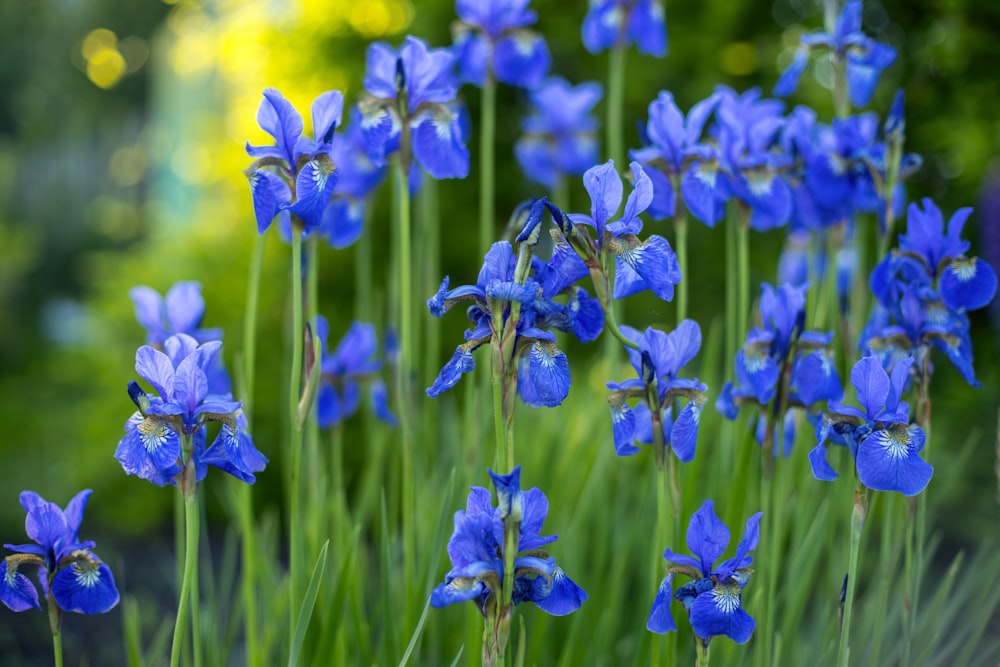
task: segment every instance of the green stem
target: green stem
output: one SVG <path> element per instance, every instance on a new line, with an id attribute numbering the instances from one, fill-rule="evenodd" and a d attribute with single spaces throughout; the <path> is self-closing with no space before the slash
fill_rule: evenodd
<path id="1" fill-rule="evenodd" d="M 496 122 L 496 83 L 491 72 L 488 72 L 482 88 L 480 127 L 480 182 L 479 215 L 479 247 L 481 255 L 487 252 L 495 237 L 494 211 L 494 161 Z"/>
<path id="2" fill-rule="evenodd" d="M 850 546 L 847 583 L 846 587 L 843 616 L 839 642 L 837 663 L 838 667 L 846 667 L 849 663 L 849 638 L 854 599 L 854 593 L 857 581 L 858 562 L 862 532 L 867 512 L 867 497 L 868 491 L 860 481 L 856 480 L 851 521 Z"/>
<path id="3" fill-rule="evenodd" d="M 54 663 L 55 667 L 63 667 L 63 656 L 61 634 L 61 611 L 54 599 L 50 590 L 47 596 L 47 608 L 52 636 L 53 645 Z"/>
<path id="4" fill-rule="evenodd" d="M 300 482 L 303 432 L 297 416 L 301 390 L 301 380 L 303 353 L 302 253 L 302 228 L 297 224 L 293 224 L 292 249 L 292 304 L 293 322 L 291 335 L 292 341 L 292 353 L 289 392 L 289 422 L 291 427 L 289 501 L 289 566 L 290 570 L 289 601 L 289 647 L 293 641 L 301 599 L 300 579 L 302 551 L 302 535 L 300 511 Z"/>
<path id="5" fill-rule="evenodd" d="M 606 138 L 607 143 L 608 157 L 614 160 L 616 168 L 621 171 L 625 166 L 624 131 L 623 125 L 626 58 L 626 51 L 624 39 L 619 39 L 609 52 L 609 60 Z"/>
<path id="6" fill-rule="evenodd" d="M 700 638 L 696 637 L 695 641 L 696 649 L 696 658 L 695 667 L 709 667 L 710 652 L 708 643 Z"/>
<path id="7" fill-rule="evenodd" d="M 676 250 L 678 262 L 682 273 L 681 281 L 677 286 L 677 325 L 687 317 L 688 287 L 690 275 L 686 273 L 689 269 L 687 250 L 687 220 L 683 210 L 683 204 L 677 201 L 678 212 L 674 220 L 676 239 Z M 679 188 L 675 188 L 675 192 L 679 192 Z"/>
<path id="8" fill-rule="evenodd" d="M 372 211 L 374 207 L 374 198 L 372 197 L 366 202 L 364 216 L 364 230 L 355 246 L 355 284 L 356 296 L 355 309 L 357 320 L 364 322 L 372 322 L 372 316 L 372 224 Z"/>
<path id="9" fill-rule="evenodd" d="M 737 332 L 746 332 L 750 309 L 750 288 L 749 267 L 750 245 L 748 212 L 743 210 L 742 204 L 737 206 L 747 215 L 740 216 L 737 225 L 738 268 Z"/>
<path id="10" fill-rule="evenodd" d="M 247 667 L 259 667 L 263 658 L 259 646 L 259 638 L 256 590 L 256 544 L 252 489 L 250 484 L 239 484 L 237 490 L 237 512 L 241 535 L 241 593 L 244 617 L 244 640 L 246 644 Z M 255 385 L 257 317 L 259 301 L 259 289 L 267 236 L 258 234 L 255 239 L 248 274 L 243 332 L 242 373 L 239 378 L 239 395 L 248 430 L 252 430 L 253 405 Z"/>
<path id="11" fill-rule="evenodd" d="M 194 612 L 197 602 L 191 593 L 197 588 L 193 583 L 197 575 L 197 563 L 199 528 L 198 502 L 194 489 L 185 493 L 184 499 L 185 517 L 185 551 L 184 570 L 175 623 L 170 662 L 171 667 L 177 667 L 180 661 L 181 647 L 189 609 L 193 612 L 192 619 L 198 618 Z M 200 655 L 200 629 L 195 628 L 192 641 L 196 658 Z M 193 464 L 191 473 L 193 480 Z"/>
<path id="12" fill-rule="evenodd" d="M 733 363 L 739 344 L 740 324 L 737 320 L 737 294 L 738 272 L 731 268 L 737 265 L 737 252 L 736 229 L 738 224 L 735 213 L 735 205 L 730 203 L 725 233 L 726 266 L 725 273 L 726 305 L 725 332 L 726 363 Z"/>
<path id="13" fill-rule="evenodd" d="M 320 487 L 322 475 L 322 467 L 319 446 L 319 426 L 310 408 L 305 414 L 309 415 L 304 428 L 304 468 L 309 471 L 307 488 L 308 498 L 324 497 L 324 491 Z M 316 336 L 316 325 L 318 314 L 319 265 L 319 234 L 313 233 L 306 242 L 306 269 L 305 320 L 311 328 L 312 335 Z M 304 509 L 307 513 L 308 523 L 307 530 L 309 554 L 315 554 L 323 541 L 326 504 L 311 502 Z M 314 372 L 318 372 L 318 366 L 322 361 L 316 358 Z M 312 338 L 308 343 L 312 346 Z"/>
<path id="14" fill-rule="evenodd" d="M 403 527 L 404 559 L 404 575 L 406 599 L 404 619 L 404 628 L 412 625 L 409 621 L 414 605 L 410 604 L 411 592 L 416 581 L 414 574 L 414 542 L 412 453 L 413 437 L 410 404 L 410 378 L 414 357 L 412 288 L 419 285 L 419 281 L 414 281 L 412 275 L 411 205 L 409 187 L 410 141 L 409 126 L 404 122 L 400 147 L 400 158 L 396 165 L 396 206 L 399 247 L 398 285 L 400 304 L 400 324 L 399 335 L 401 355 L 397 367 L 397 405 L 402 442 L 401 461 L 401 510 Z"/>

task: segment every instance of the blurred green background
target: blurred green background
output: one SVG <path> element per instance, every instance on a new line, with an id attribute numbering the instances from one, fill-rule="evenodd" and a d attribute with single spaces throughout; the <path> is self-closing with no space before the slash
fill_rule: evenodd
<path id="1" fill-rule="evenodd" d="M 352 103 L 361 88 L 365 47 L 376 38 L 398 43 L 409 32 L 437 46 L 449 45 L 454 3 L 444 1 L 370 0 L 167 2 L 39 0 L 0 4 L 0 401 L 0 535 L 6 542 L 23 542 L 23 514 L 16 497 L 26 488 L 62 505 L 81 488 L 95 489 L 82 532 L 121 576 L 140 577 L 172 607 L 172 493 L 123 474 L 112 455 L 132 406 L 125 391 L 144 332 L 134 321 L 128 290 L 142 283 L 163 292 L 178 280 L 199 280 L 207 303 L 206 325 L 224 328 L 226 362 L 233 367 L 240 343 L 246 272 L 255 229 L 246 182 L 244 142 L 265 143 L 254 119 L 262 88 L 276 86 L 302 111 L 322 90 L 341 89 Z M 909 182 L 909 197 L 933 196 L 946 215 L 962 205 L 978 207 L 965 231 L 975 251 L 996 263 L 1000 256 L 1000 206 L 979 207 L 984 192 L 1000 188 L 1000 78 L 1000 4 L 987 0 L 865 2 L 865 31 L 897 48 L 900 58 L 885 74 L 871 108 L 883 111 L 900 85 L 906 90 L 908 149 L 924 155 L 924 166 Z M 636 147 L 648 104 L 662 88 L 671 90 L 684 111 L 722 82 L 740 91 L 755 85 L 769 91 L 804 31 L 822 27 L 819 0 L 666 2 L 670 53 L 662 61 L 630 53 L 627 91 L 628 147 Z M 980 391 L 970 390 L 950 366 L 939 361 L 934 390 L 936 463 L 947 458 L 949 442 L 980 441 L 955 474 L 963 480 L 935 497 L 935 527 L 948 542 L 975 544 L 982 533 L 997 533 L 996 431 L 1000 386 L 997 309 L 972 314 Z M 281 506 L 284 321 L 288 287 L 287 249 L 272 235 L 264 271 L 259 346 L 256 443 L 273 461 L 255 489 L 261 514 L 276 514 Z M 553 54 L 553 71 L 574 82 L 605 79 L 607 56 L 583 52 L 578 33 L 587 2 L 533 1 Z M 443 210 L 443 267 L 456 284 L 470 282 L 482 260 L 475 251 L 475 181 L 445 181 L 439 189 Z M 523 180 L 511 151 L 526 104 L 523 91 L 499 90 L 497 215 L 502 219 L 520 200 L 544 192 Z M 720 317 L 722 231 L 696 227 L 691 232 L 691 316 L 706 327 Z M 321 310 L 331 318 L 331 340 L 339 339 L 353 316 L 353 251 L 322 250 Z M 46 620 L 42 614 L 15 615 L 3 608 L 0 655 L 29 655 L 37 643 L 47 664 Z M 96 664 L 113 664 L 119 655 L 118 620 L 73 618 L 66 629 Z M 773 280 L 781 231 L 753 238 L 752 284 Z M 823 66 L 816 66 L 791 102 L 812 105 L 823 119 L 833 115 Z M 642 298 L 629 311 L 633 325 L 672 318 L 673 307 Z M 233 481 L 225 479 L 208 491 L 209 513 L 220 530 L 227 519 L 218 502 Z M 371 232 L 378 248 L 389 232 L 387 194 L 376 207 Z M 458 316 L 440 322 L 444 353 L 457 341 L 464 324 Z M 580 183 L 573 184 L 571 211 L 590 207 Z M 473 124 L 478 116 L 478 92 L 465 89 Z M 594 445 L 611 450 L 610 421 Z M 385 277 L 377 271 L 376 295 L 384 292 Z M 579 378 L 598 387 L 607 378 Z"/>

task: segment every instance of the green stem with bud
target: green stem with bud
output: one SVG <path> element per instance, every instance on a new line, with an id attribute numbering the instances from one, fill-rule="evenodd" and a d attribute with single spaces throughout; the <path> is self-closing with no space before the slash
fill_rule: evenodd
<path id="1" fill-rule="evenodd" d="M 858 562 L 862 532 L 868 509 L 868 489 L 861 483 L 860 479 L 856 479 L 851 521 L 849 561 L 842 622 L 838 650 L 837 667 L 847 667 L 849 663 L 849 638 L 854 599 L 854 593 L 857 580 Z"/>

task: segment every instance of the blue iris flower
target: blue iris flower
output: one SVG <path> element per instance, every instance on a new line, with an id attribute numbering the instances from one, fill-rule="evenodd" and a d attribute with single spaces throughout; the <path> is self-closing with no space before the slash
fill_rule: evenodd
<path id="1" fill-rule="evenodd" d="M 549 508 L 547 497 L 538 488 L 520 491 L 520 465 L 507 476 L 490 472 L 497 490 L 499 507 L 493 507 L 491 492 L 485 488 L 473 486 L 468 497 L 466 509 L 457 511 L 454 518 L 454 531 L 447 548 L 452 566 L 445 578 L 431 593 L 430 604 L 438 608 L 472 599 L 484 617 L 504 583 L 504 520 L 511 516 L 519 523 L 518 555 L 514 563 L 513 604 L 531 602 L 551 615 L 562 616 L 578 610 L 588 595 L 565 574 L 543 547 L 555 541 L 558 536 L 542 536 L 540 532 Z"/>
<path id="2" fill-rule="evenodd" d="M 880 491 L 897 491 L 908 496 L 916 495 L 925 489 L 933 474 L 933 468 L 918 455 L 925 443 L 925 434 L 919 425 L 909 423 L 909 406 L 901 400 L 914 358 L 905 358 L 894 365 L 890 376 L 876 357 L 868 355 L 856 363 L 851 372 L 851 381 L 857 392 L 857 399 L 862 409 L 829 401 L 827 414 L 818 429 L 818 444 L 808 455 L 814 476 L 821 480 L 833 480 L 838 476 L 826 460 L 826 444 L 828 439 L 848 447 L 855 462 L 858 478 L 868 488 Z"/>
<path id="3" fill-rule="evenodd" d="M 537 12 L 527 9 L 529 0 L 456 0 L 456 12 L 461 20 L 452 25 L 460 79 L 482 88 L 488 77 L 509 85 L 531 89 L 539 85 L 551 66 L 551 57 L 544 37 L 528 27 L 537 22 Z"/>
<path id="4" fill-rule="evenodd" d="M 623 190 L 621 178 L 615 169 L 613 159 L 605 163 L 591 167 L 584 175 L 584 185 L 591 199 L 591 212 L 589 216 L 584 214 L 569 214 L 568 218 L 575 225 L 585 225 L 595 229 L 597 237 L 591 252 L 600 253 L 605 247 L 616 255 L 616 270 L 613 297 L 622 298 L 649 289 L 660 298 L 668 301 L 673 298 L 674 286 L 681 281 L 681 272 L 675 253 L 666 239 L 654 234 L 643 242 L 637 236 L 643 225 L 639 217 L 649 206 L 653 198 L 653 186 L 650 178 L 637 161 L 630 164 L 634 184 L 633 190 L 627 198 L 621 218 L 612 222 L 621 204 Z"/>
<path id="5" fill-rule="evenodd" d="M 807 284 L 797 286 L 783 285 L 776 289 L 764 283 L 759 306 L 762 326 L 753 328 L 747 335 L 744 345 L 736 355 L 735 364 L 736 382 L 726 382 L 716 402 L 716 409 L 728 419 L 735 419 L 742 403 L 756 403 L 761 406 L 773 405 L 777 409 L 781 402 L 774 402 L 780 392 L 787 392 L 787 407 L 808 409 L 818 402 L 842 398 L 843 390 L 839 375 L 834 366 L 832 353 L 827 349 L 833 334 L 804 330 Z M 779 451 L 787 454 L 787 444 L 794 440 L 793 430 L 791 436 L 787 433 L 775 433 L 776 439 L 784 437 L 772 451 L 776 456 Z M 762 411 L 763 428 L 758 424 L 761 444 L 765 444 L 762 439 L 768 421 L 776 418 L 776 410 Z M 794 422 L 781 424 L 784 429 L 793 427 Z"/>
<path id="6" fill-rule="evenodd" d="M 134 304 L 136 320 L 147 330 L 146 344 L 157 346 L 162 346 L 166 339 L 175 334 L 184 333 L 201 342 L 219 339 L 221 335 L 220 329 L 204 329 L 200 327 L 205 311 L 205 302 L 201 294 L 202 288 L 200 283 L 192 281 L 182 281 L 174 284 L 163 297 L 154 289 L 144 286 L 137 286 L 130 290 L 129 295 Z"/>
<path id="7" fill-rule="evenodd" d="M 794 92 L 809 61 L 812 50 L 828 49 L 838 61 L 846 61 L 846 75 L 849 97 L 854 106 L 863 107 L 870 101 L 882 71 L 890 66 L 896 58 L 895 48 L 868 37 L 861 31 L 862 15 L 862 0 L 851 0 L 845 4 L 836 22 L 834 34 L 819 32 L 802 35 L 801 45 L 790 64 L 782 74 L 774 89 L 774 94 L 783 97 Z"/>
<path id="8" fill-rule="evenodd" d="M 758 512 L 747 520 L 744 534 L 733 557 L 714 567 L 715 562 L 725 551 L 730 539 L 730 531 L 714 512 L 713 500 L 706 500 L 701 507 L 691 518 L 686 536 L 687 547 L 694 557 L 675 553 L 669 548 L 664 551 L 664 558 L 668 561 L 667 574 L 659 586 L 646 626 L 651 632 L 662 634 L 678 629 L 670 612 L 671 596 L 683 604 L 694 632 L 704 642 L 715 636 L 726 636 L 741 645 L 749 640 L 755 627 L 755 620 L 742 608 L 742 591 L 750 579 L 752 558 L 750 554 L 759 544 L 759 523 L 763 513 Z M 695 580 L 672 592 L 672 581 L 675 574 L 683 574 Z"/>
<path id="9" fill-rule="evenodd" d="M 975 377 L 967 311 L 985 307 L 995 297 L 998 278 L 990 265 L 977 257 L 969 258 L 965 254 L 970 244 L 961 237 L 964 224 L 971 212 L 971 208 L 960 209 L 952 215 L 946 230 L 941 212 L 931 199 L 923 199 L 923 211 L 915 202 L 908 207 L 907 232 L 899 236 L 899 248 L 881 261 L 872 272 L 870 286 L 879 303 L 862 334 L 860 347 L 879 355 L 884 364 L 912 353 L 921 367 L 931 347 L 936 347 L 945 353 L 970 385 L 980 386 Z"/>
<path id="10" fill-rule="evenodd" d="M 129 382 L 129 395 L 139 409 L 126 423 L 124 436 L 118 444 L 115 455 L 126 473 L 138 476 L 159 486 L 174 484 L 186 461 L 182 457 L 182 438 L 191 438 L 196 481 L 203 480 L 209 465 L 217 467 L 247 483 L 255 482 L 255 473 L 264 469 L 269 460 L 256 449 L 246 427 L 246 418 L 230 394 L 210 394 L 208 377 L 213 361 L 222 343 L 218 340 L 201 344 L 185 334 L 179 334 L 166 339 L 163 352 L 147 345 L 136 352 L 136 372 L 157 392 L 150 396 L 135 382 Z M 206 450 L 206 423 L 221 423 L 220 430 L 212 445 Z"/>
<path id="11" fill-rule="evenodd" d="M 362 119 L 360 110 L 355 106 L 351 114 L 351 123 L 345 131 L 334 135 L 330 155 L 337 167 L 339 176 L 332 192 L 332 197 L 323 214 L 320 232 L 334 248 L 345 248 L 353 244 L 362 234 L 367 198 L 382 181 L 387 170 L 385 166 L 377 166 L 370 160 L 361 126 Z"/>
<path id="12" fill-rule="evenodd" d="M 619 46 L 625 47 L 634 44 L 641 53 L 659 57 L 666 55 L 668 44 L 664 9 L 660 0 L 591 0 L 588 12 L 582 26 L 582 40 L 586 49 L 593 54 Z"/>
<path id="13" fill-rule="evenodd" d="M 607 387 L 613 391 L 608 400 L 611 410 L 616 453 L 621 456 L 635 454 L 641 450 L 632 443 L 652 444 L 654 440 L 654 426 L 657 422 L 662 429 L 662 442 L 669 446 L 681 462 L 689 462 L 694 458 L 700 413 L 707 387 L 696 379 L 677 378 L 677 374 L 699 351 L 701 343 L 700 327 L 692 320 L 684 320 L 670 334 L 649 327 L 642 334 L 631 327 L 621 326 L 622 333 L 638 344 L 638 350 L 627 348 L 631 363 L 639 377 L 620 383 L 608 382 Z M 672 417 L 674 402 L 680 398 L 690 399 L 675 421 Z M 629 399 L 639 399 L 635 408 L 629 408 Z M 654 411 L 660 416 L 654 422 Z"/>
<path id="14" fill-rule="evenodd" d="M 685 118 L 674 101 L 673 95 L 667 91 L 661 91 L 656 99 L 649 104 L 645 134 L 651 145 L 630 152 L 632 159 L 640 162 L 653 183 L 654 196 L 649 208 L 650 215 L 655 219 L 673 218 L 676 214 L 676 188 L 679 184 L 684 201 L 700 202 L 703 188 L 698 182 L 704 179 L 712 180 L 711 164 L 688 175 L 694 159 L 707 155 L 705 146 L 700 143 L 703 130 L 709 117 L 719 102 L 719 95 L 715 94 L 693 106 Z M 714 215 L 699 216 L 692 211 L 697 217 L 710 226 L 714 225 L 716 220 Z"/>
<path id="15" fill-rule="evenodd" d="M 574 87 L 561 77 L 550 77 L 528 95 L 534 112 L 523 120 L 521 126 L 523 133 L 515 145 L 515 156 L 529 179 L 553 189 L 563 174 L 581 175 L 598 160 L 597 120 L 591 113 L 595 104 L 602 98 L 602 87 L 594 82 L 586 82 Z"/>
<path id="16" fill-rule="evenodd" d="M 150 287 L 138 286 L 129 291 L 129 295 L 135 306 L 136 319 L 147 331 L 146 344 L 162 350 L 165 340 L 174 334 L 187 334 L 200 343 L 222 339 L 222 331 L 217 328 L 206 329 L 200 327 L 205 311 L 205 304 L 200 283 L 189 281 L 181 281 L 172 286 L 164 297 Z M 210 393 L 223 394 L 231 391 L 231 381 L 220 354 L 216 355 L 208 373 Z"/>
<path id="17" fill-rule="evenodd" d="M 581 290 L 574 294 L 578 306 L 567 308 L 550 301 L 537 280 L 529 277 L 523 284 L 514 280 L 517 258 L 511 243 L 504 241 L 491 245 L 476 283 L 449 289 L 449 277 L 444 279 L 437 293 L 426 304 L 433 315 L 440 317 L 458 302 L 473 302 L 466 313 L 473 326 L 465 332 L 466 342 L 459 346 L 426 393 L 433 398 L 454 386 L 464 374 L 471 371 L 476 365 L 471 353 L 484 344 L 500 340 L 513 303 L 519 304 L 519 316 L 516 324 L 515 361 L 518 365 L 517 386 L 522 399 L 529 405 L 552 407 L 561 403 L 568 394 L 571 381 L 567 356 L 556 347 L 554 334 L 545 329 L 551 327 L 596 337 L 592 300 Z M 550 281 L 550 290 L 557 284 Z"/>
<path id="18" fill-rule="evenodd" d="M 388 405 L 388 393 L 385 383 L 378 375 L 382 368 L 382 363 L 377 354 L 378 344 L 374 325 L 354 321 L 332 354 L 327 351 L 328 323 L 324 317 L 318 316 L 316 324 L 316 334 L 322 343 L 321 382 L 317 399 L 317 419 L 320 426 L 326 428 L 342 422 L 356 413 L 361 403 L 361 381 L 370 382 L 369 392 L 375 414 L 381 420 L 391 426 L 397 426 L 397 420 Z"/>
<path id="19" fill-rule="evenodd" d="M 456 58 L 448 49 L 429 49 L 424 41 L 409 35 L 401 48 L 397 50 L 383 42 L 372 43 L 368 49 L 364 87 L 367 95 L 359 104 L 362 114 L 362 131 L 372 164 L 382 166 L 389 155 L 399 150 L 401 131 L 404 123 L 410 128 L 412 155 L 424 170 L 434 178 L 463 178 L 468 174 L 469 154 L 465 144 L 465 130 L 461 110 L 456 104 L 458 82 L 453 72 Z"/>
<path id="20" fill-rule="evenodd" d="M 301 115 L 276 89 L 268 88 L 258 109 L 257 120 L 261 128 L 274 138 L 276 144 L 267 146 L 254 146 L 247 142 L 246 152 L 257 160 L 246 171 L 250 184 L 258 230 L 262 234 L 269 228 L 275 216 L 281 214 L 284 228 L 290 225 L 289 214 L 295 214 L 302 222 L 307 233 L 321 226 L 323 215 L 337 180 L 336 165 L 329 155 L 334 132 L 340 123 L 343 109 L 343 94 L 339 91 L 328 91 L 316 98 L 312 105 L 313 139 L 303 134 L 304 127 Z"/>
<path id="21" fill-rule="evenodd" d="M 44 596 L 52 601 L 60 610 L 86 614 L 104 613 L 115 607 L 120 598 L 111 569 L 92 552 L 94 541 L 81 541 L 78 536 L 86 506 L 92 491 L 87 488 L 73 497 L 64 510 L 31 491 L 23 491 L 20 495 L 20 502 L 27 514 L 25 522 L 26 534 L 35 543 L 22 545 L 4 544 L 5 548 L 15 552 L 3 560 L 3 576 L 0 582 L 0 600 L 10 609 L 17 612 L 33 608 L 40 609 L 38 591 L 30 578 L 18 570 L 23 566 L 38 566 L 38 578 Z"/>

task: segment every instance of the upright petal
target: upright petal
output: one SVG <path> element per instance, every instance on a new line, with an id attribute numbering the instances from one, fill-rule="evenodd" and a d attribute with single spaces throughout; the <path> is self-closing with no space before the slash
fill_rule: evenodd
<path id="1" fill-rule="evenodd" d="M 856 363 L 852 369 L 851 376 L 852 385 L 856 388 L 858 401 L 864 407 L 869 418 L 875 417 L 885 405 L 890 391 L 889 377 L 876 357 L 870 356 L 863 358 Z"/>
<path id="2" fill-rule="evenodd" d="M 690 551 L 700 559 L 702 572 L 706 574 L 710 572 L 714 563 L 727 547 L 730 539 L 730 532 L 728 528 L 714 513 L 714 501 L 708 498 L 691 518 L 686 536 L 686 542 Z"/>
<path id="3" fill-rule="evenodd" d="M 583 180 L 586 189 L 592 201 L 591 215 L 599 236 L 603 234 L 604 227 L 620 207 L 623 191 L 621 179 L 615 169 L 614 160 L 609 160 L 603 164 L 592 167 L 585 172 Z"/>
<path id="4" fill-rule="evenodd" d="M 290 165 L 294 168 L 295 162 L 294 149 L 303 131 L 303 122 L 301 116 L 279 91 L 273 88 L 263 90 L 263 99 L 258 107 L 257 120 L 260 127 L 273 137 Z"/>
<path id="5" fill-rule="evenodd" d="M 139 348 L 136 353 L 135 371 L 145 380 L 150 383 L 164 401 L 172 400 L 175 371 L 170 359 L 166 354 L 150 346 L 146 345 Z"/>

